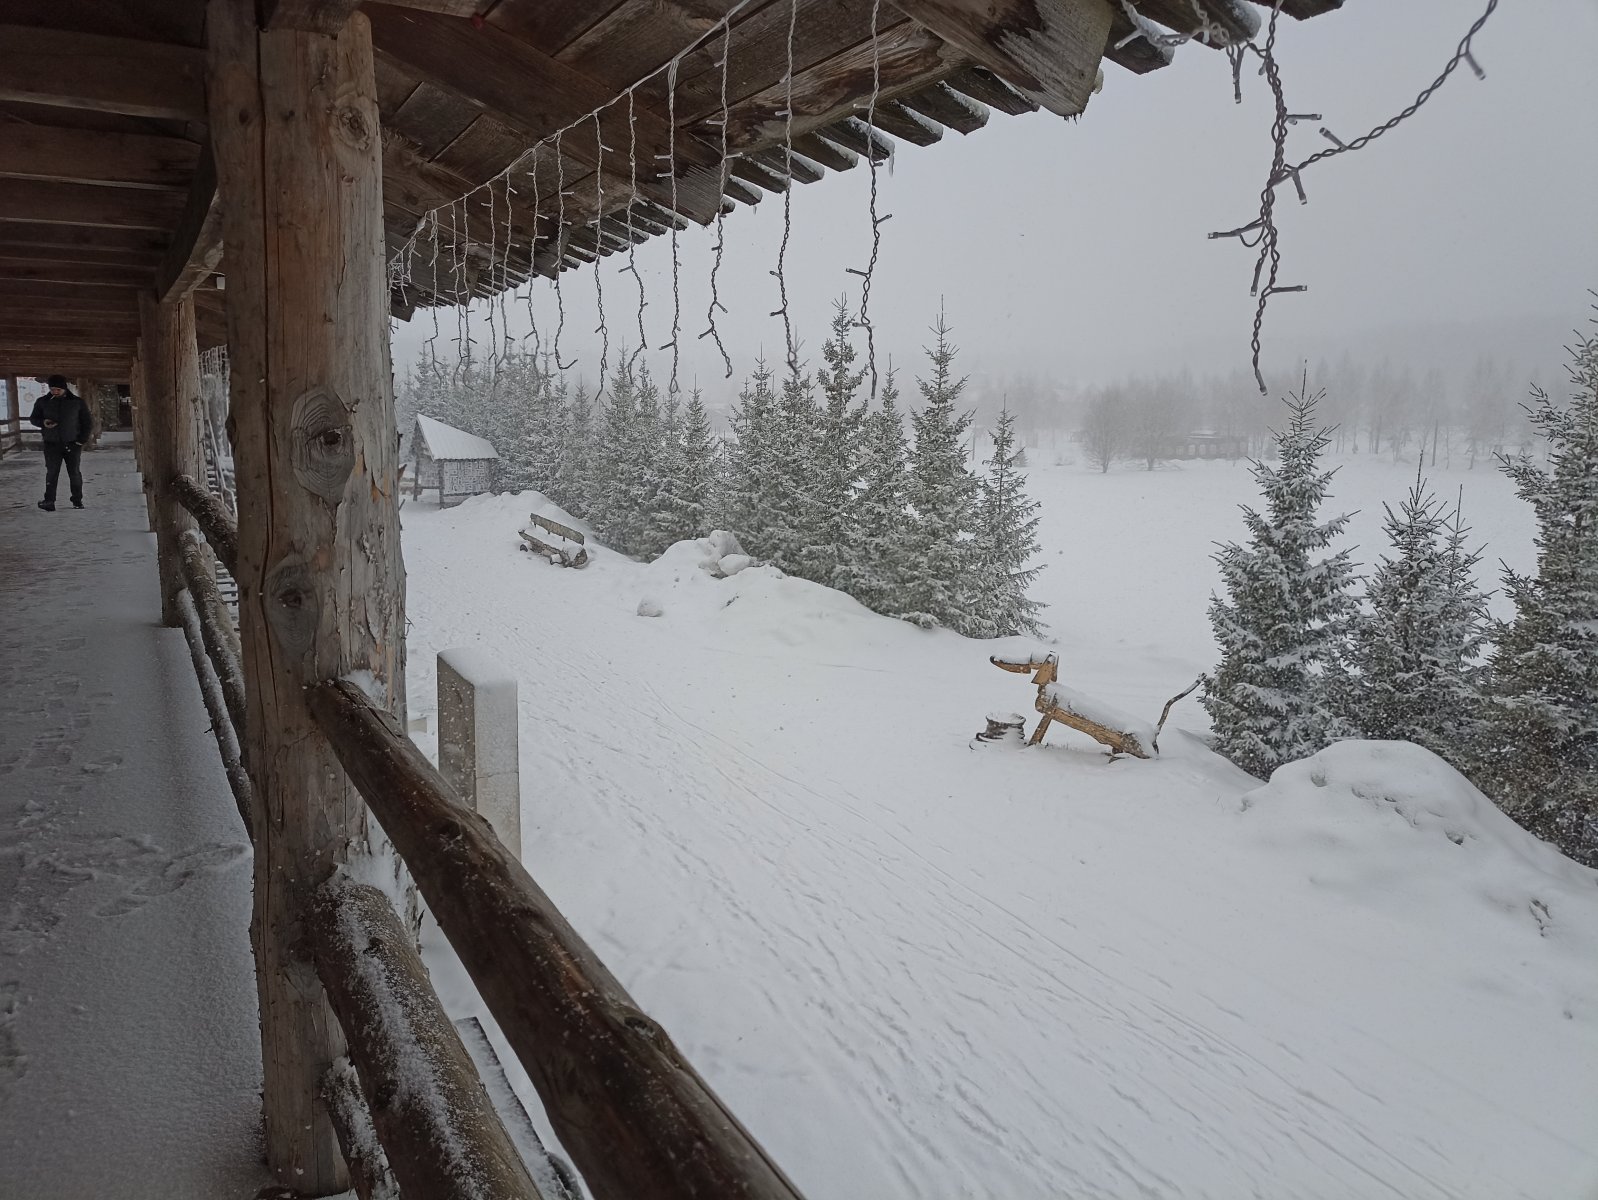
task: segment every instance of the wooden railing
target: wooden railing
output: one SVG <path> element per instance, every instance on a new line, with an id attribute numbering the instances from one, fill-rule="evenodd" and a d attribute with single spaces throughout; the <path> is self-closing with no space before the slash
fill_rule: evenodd
<path id="1" fill-rule="evenodd" d="M 801 1200 L 796 1187 L 680 1053 L 664 1030 L 646 1015 L 482 818 L 465 805 L 394 720 L 350 681 L 328 681 L 312 689 L 307 700 L 314 720 L 411 872 L 420 892 L 537 1090 L 550 1123 L 597 1200 Z M 307 931 L 316 969 L 344 1031 L 359 1087 L 335 1068 L 322 1090 L 362 1200 L 391 1196 L 394 1183 L 404 1196 L 564 1199 L 541 1195 L 513 1147 L 388 898 L 339 874 L 306 899 Z M 219 745 L 247 827 L 251 824 L 248 781 L 236 756 L 243 724 L 243 687 L 230 616 L 217 597 L 203 547 L 192 533 L 184 545 L 184 624 Z M 191 479 L 179 476 L 172 489 L 228 566 L 237 535 L 229 513 Z"/>

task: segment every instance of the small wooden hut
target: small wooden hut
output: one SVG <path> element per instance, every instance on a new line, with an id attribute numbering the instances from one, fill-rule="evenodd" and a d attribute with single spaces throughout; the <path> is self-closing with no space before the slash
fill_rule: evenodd
<path id="1" fill-rule="evenodd" d="M 487 440 L 418 413 L 413 437 L 414 459 L 413 496 L 420 497 L 424 488 L 436 488 L 439 493 L 439 504 L 443 507 L 492 490 L 498 474 L 499 457 L 493 445 Z"/>

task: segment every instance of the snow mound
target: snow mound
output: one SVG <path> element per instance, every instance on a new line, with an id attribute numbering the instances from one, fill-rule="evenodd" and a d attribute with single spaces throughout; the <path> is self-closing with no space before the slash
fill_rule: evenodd
<path id="1" fill-rule="evenodd" d="M 1434 907 L 1438 916 L 1463 904 L 1506 918 L 1544 936 L 1580 936 L 1598 953 L 1598 872 L 1583 868 L 1515 824 L 1455 769 L 1432 752 L 1408 742 L 1348 740 L 1278 769 L 1267 784 L 1243 795 L 1242 806 L 1254 834 L 1265 846 L 1291 854 L 1306 869 L 1311 883 L 1381 909 L 1394 919 L 1423 920 Z"/>

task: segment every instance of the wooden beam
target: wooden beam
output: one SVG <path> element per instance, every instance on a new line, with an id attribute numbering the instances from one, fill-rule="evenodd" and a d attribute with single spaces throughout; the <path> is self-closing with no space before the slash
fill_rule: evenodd
<path id="1" fill-rule="evenodd" d="M 65 310 L 76 306 L 95 311 L 137 312 L 137 295 L 124 288 L 95 285 L 81 285 L 0 278 L 0 305 L 12 306 L 32 304 Z"/>
<path id="2" fill-rule="evenodd" d="M 942 127 L 935 122 L 918 117 L 895 100 L 880 100 L 869 111 L 861 113 L 861 118 L 878 129 L 917 146 L 929 146 L 938 142 L 942 136 Z"/>
<path id="3" fill-rule="evenodd" d="M 165 251 L 167 236 L 155 230 L 63 225 L 44 222 L 0 222 L 0 247 L 30 247 L 39 249 L 88 250 L 160 255 Z"/>
<path id="4" fill-rule="evenodd" d="M 261 26 L 267 30 L 291 30 L 335 36 L 360 5 L 361 0 L 261 0 Z"/>
<path id="5" fill-rule="evenodd" d="M 218 203 L 215 163 L 211 148 L 207 146 L 199 158 L 193 173 L 184 207 L 156 277 L 156 293 L 164 299 L 190 292 L 215 271 L 223 252 L 221 211 Z"/>
<path id="6" fill-rule="evenodd" d="M 6 122 L 0 129 L 0 176 L 62 182 L 85 182 L 180 190 L 187 186 L 201 147 L 185 139 Z"/>
<path id="7" fill-rule="evenodd" d="M 1163 44 L 1156 39 L 1158 31 L 1154 30 L 1155 37 L 1151 37 L 1148 26 L 1135 24 L 1123 9 L 1116 6 L 1104 57 L 1125 69 L 1137 74 L 1143 74 L 1169 65 L 1174 59 L 1175 48 Z"/>
<path id="8" fill-rule="evenodd" d="M 94 284 L 135 288 L 147 288 L 154 279 L 154 268 L 133 264 L 121 265 L 91 264 L 79 262 L 56 262 L 23 258 L 9 258 L 0 253 L 0 280 L 51 282 L 65 284 Z"/>
<path id="9" fill-rule="evenodd" d="M 158 118 L 205 121 L 204 54 L 191 48 L 168 44 L 26 26 L 0 25 L 0 99 Z"/>
<path id="10" fill-rule="evenodd" d="M 1338 10 L 1343 6 L 1344 0 L 1283 0 L 1282 11 L 1294 18 L 1300 20 L 1308 19 Z"/>
<path id="11" fill-rule="evenodd" d="M 10 179 L 0 189 L 0 222 L 14 221 L 169 231 L 175 225 L 183 207 L 183 197 L 175 193 L 84 184 Z"/>
<path id="12" fill-rule="evenodd" d="M 986 126 L 989 114 L 985 105 L 975 104 L 945 83 L 939 83 L 904 95 L 898 100 L 901 105 L 937 123 L 967 135 Z"/>
<path id="13" fill-rule="evenodd" d="M 345 861 L 367 854 L 367 810 L 305 708 L 309 684 L 360 672 L 387 709 L 404 713 L 404 592 L 397 505 L 397 453 L 388 340 L 380 129 L 368 22 L 357 12 L 334 37 L 289 30 L 259 31 L 253 0 L 210 0 L 207 13 L 212 111 L 228 115 L 211 123 L 226 249 L 232 439 L 237 475 L 241 635 L 248 694 L 246 757 L 260 811 L 252 924 L 261 1025 L 267 1165 L 283 1188 L 322 1196 L 348 1187 L 342 1155 L 319 1087 L 346 1045 L 310 961 L 303 931 L 311 896 Z"/>
<path id="14" fill-rule="evenodd" d="M 9 227 L 8 223 L 0 223 L 0 258 L 14 262 L 32 262 L 42 264 L 74 264 L 95 266 L 148 268 L 152 270 L 162 261 L 161 251 L 131 247 L 69 246 L 45 246 L 8 237 L 5 232 Z"/>
<path id="15" fill-rule="evenodd" d="M 318 684 L 310 691 L 311 710 L 409 867 L 430 908 L 534 1084 L 553 1128 L 597 1199 L 648 1200 L 737 1197 L 747 1200 L 798 1200 L 797 1188 L 675 1047 L 666 1031 L 647 1016 L 482 818 L 464 805 L 390 715 L 381 711 L 348 682 Z"/>
<path id="16" fill-rule="evenodd" d="M 895 0 L 896 7 L 1043 107 L 1064 117 L 1082 113 L 1096 85 L 1098 68 L 1108 41 L 1114 11 L 1109 0 Z"/>

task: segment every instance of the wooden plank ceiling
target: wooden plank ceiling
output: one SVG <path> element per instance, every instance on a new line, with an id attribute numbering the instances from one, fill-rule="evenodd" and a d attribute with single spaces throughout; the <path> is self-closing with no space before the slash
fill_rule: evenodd
<path id="1" fill-rule="evenodd" d="M 440 0 L 265 0 L 269 20 L 304 27 L 340 20 L 358 5 L 372 22 L 384 140 L 385 214 L 390 253 L 408 281 L 394 296 L 396 311 L 463 301 L 586 262 L 807 181 L 889 155 L 900 141 L 922 146 L 983 127 L 992 112 L 1081 111 L 1099 58 L 1139 75 L 1171 61 L 1160 28 L 1192 33 L 1198 9 L 1236 38 L 1257 30 L 1262 11 L 1243 0 L 1138 0 L 1136 25 L 1120 5 L 1074 0 L 881 0 L 875 41 L 870 0 Z M 202 0 L 5 0 L 0 15 L 0 303 L 0 374 L 62 373 L 125 381 L 136 335 L 138 290 L 194 289 L 202 346 L 225 342 L 225 259 L 215 231 L 214 176 L 206 148 Z M 1338 7 L 1343 0 L 1284 0 L 1283 11 L 1300 20 Z M 786 153 L 790 21 L 792 29 L 792 150 Z M 596 120 L 583 118 L 643 78 L 645 82 Z M 661 67 L 689 46 L 671 87 Z"/>

